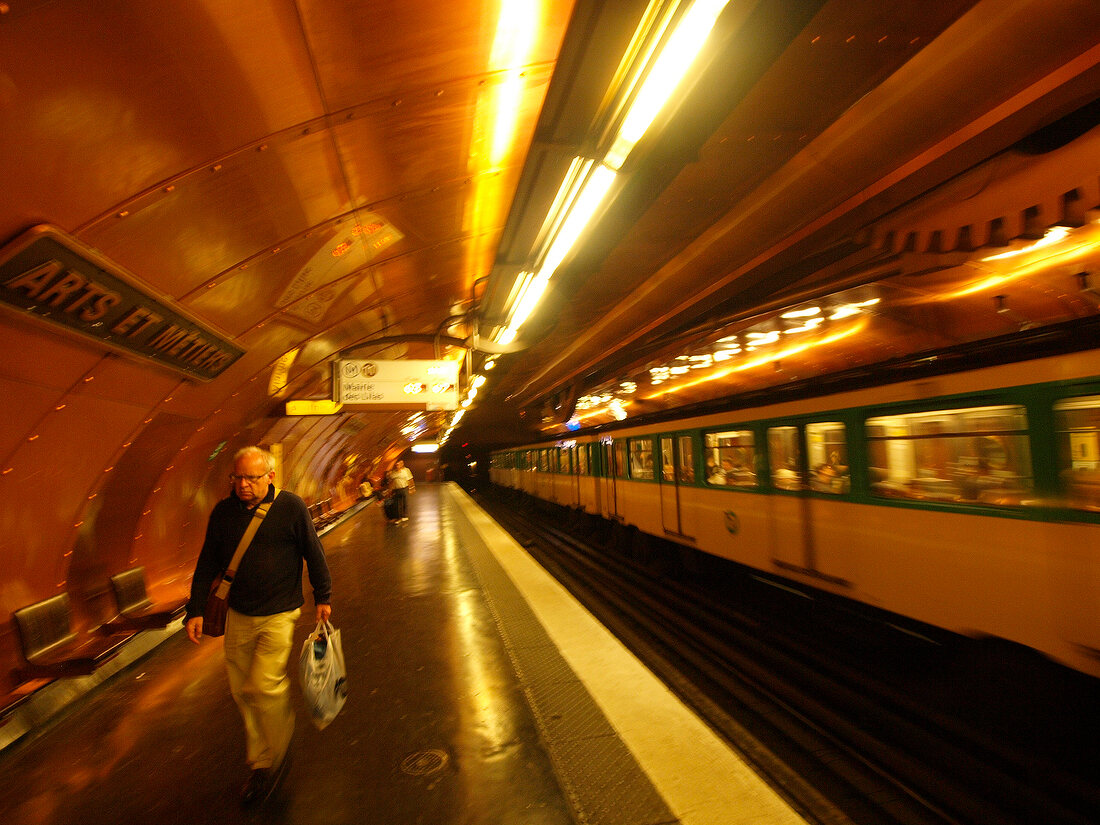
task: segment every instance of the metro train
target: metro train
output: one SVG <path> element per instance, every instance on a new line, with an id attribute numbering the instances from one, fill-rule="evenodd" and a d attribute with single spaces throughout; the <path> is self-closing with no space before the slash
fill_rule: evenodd
<path id="1" fill-rule="evenodd" d="M 654 424 L 627 426 L 492 453 L 490 475 L 492 483 L 637 527 L 641 531 L 758 570 L 803 589 L 813 588 L 969 637 L 1005 639 L 1034 649 L 1059 663 L 1100 678 L 1100 377 L 1096 350 L 1057 355 L 753 406 Z"/>

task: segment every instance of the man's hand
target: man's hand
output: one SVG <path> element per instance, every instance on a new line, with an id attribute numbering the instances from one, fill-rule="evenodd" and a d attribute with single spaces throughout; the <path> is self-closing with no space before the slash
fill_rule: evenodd
<path id="1" fill-rule="evenodd" d="M 328 622 L 332 612 L 331 604 L 318 604 L 316 607 L 316 619 L 318 623 Z"/>
<path id="2" fill-rule="evenodd" d="M 188 638 L 194 643 L 198 645 L 203 635 L 203 616 L 197 616 L 190 619 L 186 622 L 186 630 Z"/>

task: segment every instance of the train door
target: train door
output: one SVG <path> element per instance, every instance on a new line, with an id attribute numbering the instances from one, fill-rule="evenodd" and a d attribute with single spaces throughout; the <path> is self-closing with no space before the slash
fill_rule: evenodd
<path id="1" fill-rule="evenodd" d="M 695 450 L 692 436 L 687 434 L 669 434 L 660 436 L 659 446 L 661 461 L 661 470 L 658 476 L 660 492 L 662 525 L 666 534 L 692 538 L 694 534 L 694 514 L 681 490 L 682 485 L 695 483 Z"/>
<path id="2" fill-rule="evenodd" d="M 581 490 L 581 453 L 584 448 L 583 445 L 574 445 L 568 449 L 570 468 L 570 477 L 572 496 L 572 507 L 580 507 L 582 503 Z"/>
<path id="3" fill-rule="evenodd" d="M 603 497 L 606 517 L 622 519 L 617 494 L 617 481 L 625 473 L 626 461 L 626 444 L 625 440 L 601 442 L 601 457 L 604 471 L 602 479 L 603 485 Z"/>
<path id="4" fill-rule="evenodd" d="M 831 571 L 821 570 L 819 564 L 822 558 L 837 558 L 836 547 L 843 547 L 848 526 L 841 517 L 831 497 L 846 495 L 850 488 L 846 424 L 841 421 L 825 421 L 794 425 L 771 426 L 767 430 L 768 466 L 772 487 L 780 494 L 770 496 L 772 559 L 779 567 L 828 577 Z"/>
<path id="5" fill-rule="evenodd" d="M 587 482 L 592 493 L 592 505 L 591 512 L 601 515 L 605 515 L 604 494 L 604 475 L 602 455 L 602 445 L 599 441 L 581 446 L 581 450 L 584 451 L 588 475 Z"/>
<path id="6" fill-rule="evenodd" d="M 565 484 L 567 491 L 568 505 L 574 508 L 578 507 L 580 502 L 580 481 L 577 457 L 577 447 L 574 443 L 562 450 L 561 458 Z"/>

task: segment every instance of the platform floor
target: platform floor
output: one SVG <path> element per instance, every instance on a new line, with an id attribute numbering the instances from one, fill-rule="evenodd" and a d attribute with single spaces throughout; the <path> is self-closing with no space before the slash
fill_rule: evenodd
<path id="1" fill-rule="evenodd" d="M 334 580 L 333 622 L 341 629 L 349 672 L 349 699 L 341 715 L 323 732 L 313 728 L 294 687 L 299 714 L 289 773 L 276 795 L 259 808 L 241 809 L 237 793 L 247 774 L 240 720 L 228 694 L 220 640 L 206 640 L 197 648 L 178 632 L 147 656 L 72 706 L 62 720 L 0 753 L 0 823 L 53 825 L 114 823 L 235 823 L 434 825 L 792 825 L 803 821 L 455 485 L 421 485 L 410 501 L 410 521 L 389 526 L 377 505 L 368 505 L 323 536 Z M 307 610 L 296 635 L 299 644 L 313 627 Z"/>

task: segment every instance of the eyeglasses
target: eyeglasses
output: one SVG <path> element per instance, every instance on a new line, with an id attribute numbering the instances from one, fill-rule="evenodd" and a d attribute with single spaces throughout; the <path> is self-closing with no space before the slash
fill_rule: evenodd
<path id="1" fill-rule="evenodd" d="M 259 474 L 260 475 L 237 474 L 230 473 L 229 476 L 230 481 L 233 482 L 240 480 L 246 481 L 250 483 L 255 484 L 269 475 L 269 473 Z"/>

